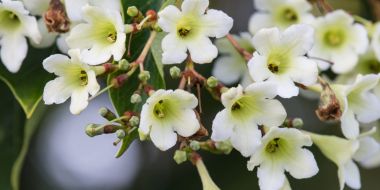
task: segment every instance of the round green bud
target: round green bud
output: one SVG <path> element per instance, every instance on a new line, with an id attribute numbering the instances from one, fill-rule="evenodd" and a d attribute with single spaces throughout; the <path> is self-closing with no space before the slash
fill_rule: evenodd
<path id="1" fill-rule="evenodd" d="M 123 139 L 126 135 L 125 131 L 121 129 L 120 129 L 116 131 L 116 135 L 118 139 Z"/>
<path id="2" fill-rule="evenodd" d="M 134 94 L 132 95 L 130 100 L 132 104 L 140 103 L 142 100 L 142 99 L 141 95 L 138 94 Z"/>
<path id="3" fill-rule="evenodd" d="M 195 151 L 199 150 L 200 148 L 200 143 L 197 141 L 191 141 L 190 144 L 190 148 Z"/>
<path id="4" fill-rule="evenodd" d="M 135 6 L 131 6 L 129 7 L 128 7 L 127 11 L 127 15 L 131 17 L 134 17 L 138 15 L 139 13 L 139 11 L 137 7 Z"/>
<path id="5" fill-rule="evenodd" d="M 292 126 L 295 128 L 302 128 L 304 124 L 302 119 L 300 118 L 296 118 L 292 120 Z"/>
<path id="6" fill-rule="evenodd" d="M 177 164 L 180 164 L 186 161 L 187 159 L 187 153 L 185 151 L 177 150 L 176 151 L 173 158 Z"/>
<path id="7" fill-rule="evenodd" d="M 174 79 L 181 77 L 181 69 L 179 67 L 175 66 L 174 66 L 170 68 L 170 76 Z"/>
<path id="8" fill-rule="evenodd" d="M 102 134 L 102 130 L 99 130 L 99 125 L 95 124 L 90 124 L 88 125 L 87 125 L 85 129 L 85 133 L 90 137 L 92 137 Z"/>
<path id="9" fill-rule="evenodd" d="M 139 117 L 135 116 L 132 116 L 129 121 L 129 124 L 132 126 L 138 126 L 140 121 Z"/>
<path id="10" fill-rule="evenodd" d="M 107 108 L 103 107 L 101 108 L 100 108 L 98 112 L 100 116 L 101 115 L 103 117 L 105 117 L 107 114 L 109 110 Z"/>
<path id="11" fill-rule="evenodd" d="M 141 81 L 148 81 L 150 78 L 150 72 L 148 71 L 144 71 L 140 73 L 139 76 L 138 76 Z"/>
<path id="12" fill-rule="evenodd" d="M 218 79 L 216 77 L 212 76 L 208 78 L 207 81 L 207 85 L 212 88 L 215 88 L 218 84 Z"/>
<path id="13" fill-rule="evenodd" d="M 125 59 L 123 59 L 119 61 L 118 64 L 119 69 L 124 71 L 128 70 L 128 69 L 130 65 L 130 63 Z"/>
<path id="14" fill-rule="evenodd" d="M 224 141 L 218 142 L 215 144 L 217 149 L 221 151 L 225 154 L 230 154 L 230 153 L 233 149 L 231 142 L 227 140 L 228 141 Z"/>

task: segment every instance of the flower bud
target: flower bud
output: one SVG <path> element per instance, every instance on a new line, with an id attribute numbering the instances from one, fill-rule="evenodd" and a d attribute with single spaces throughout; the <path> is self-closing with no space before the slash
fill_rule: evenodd
<path id="1" fill-rule="evenodd" d="M 139 129 L 138 128 L 139 137 L 140 141 L 144 141 L 148 139 L 148 135 L 144 133 Z"/>
<path id="2" fill-rule="evenodd" d="M 175 66 L 174 66 L 170 68 L 170 76 L 174 79 L 181 77 L 181 69 L 179 67 Z"/>
<path id="3" fill-rule="evenodd" d="M 135 29 L 134 25 L 130 24 L 125 24 L 125 33 L 127 34 L 132 33 Z"/>
<path id="4" fill-rule="evenodd" d="M 220 142 L 216 142 L 215 144 L 217 149 L 221 151 L 225 154 L 230 154 L 230 153 L 233 149 L 232 145 L 230 141 L 222 141 Z"/>
<path id="5" fill-rule="evenodd" d="M 90 137 L 92 137 L 103 134 L 103 130 L 102 126 L 95 124 L 90 124 L 86 126 L 85 133 Z"/>
<path id="6" fill-rule="evenodd" d="M 212 76 L 208 78 L 207 81 L 207 85 L 212 88 L 215 88 L 218 84 L 218 79 L 216 77 Z"/>
<path id="7" fill-rule="evenodd" d="M 197 141 L 191 141 L 190 144 L 190 148 L 195 151 L 199 150 L 200 148 L 200 143 Z"/>
<path id="8" fill-rule="evenodd" d="M 116 117 L 116 115 L 108 109 L 104 107 L 103 107 L 98 110 L 100 111 L 98 111 L 101 116 L 106 119 L 110 121 L 115 119 Z"/>
<path id="9" fill-rule="evenodd" d="M 292 126 L 295 128 L 302 128 L 304 124 L 302 119 L 300 118 L 296 118 L 292 120 Z"/>
<path id="10" fill-rule="evenodd" d="M 143 71 L 138 75 L 140 76 L 138 76 L 141 81 L 148 81 L 150 78 L 150 72 L 148 71 Z"/>
<path id="11" fill-rule="evenodd" d="M 118 65 L 119 69 L 124 71 L 128 70 L 128 69 L 130 65 L 130 63 L 125 59 L 123 59 L 119 61 Z"/>
<path id="12" fill-rule="evenodd" d="M 139 10 L 138 9 L 136 6 L 132 6 L 128 7 L 127 11 L 127 15 L 131 17 L 135 17 L 139 14 Z"/>
<path id="13" fill-rule="evenodd" d="M 121 129 L 120 129 L 116 131 L 116 135 L 118 139 L 123 139 L 126 135 L 125 131 Z"/>
<path id="14" fill-rule="evenodd" d="M 131 103 L 134 104 L 140 103 L 142 100 L 141 96 L 139 95 L 141 94 L 133 94 L 131 97 Z"/>
<path id="15" fill-rule="evenodd" d="M 176 151 L 173 158 L 177 164 L 180 164 L 186 161 L 187 161 L 187 153 L 185 151 L 177 150 Z"/>
<path id="16" fill-rule="evenodd" d="M 132 126 L 138 126 L 139 125 L 139 121 L 140 121 L 139 117 L 136 116 L 132 116 L 129 121 L 129 124 Z"/>

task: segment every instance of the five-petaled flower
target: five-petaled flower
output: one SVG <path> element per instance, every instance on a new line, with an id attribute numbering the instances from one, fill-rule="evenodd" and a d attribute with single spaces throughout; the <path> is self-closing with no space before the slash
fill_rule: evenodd
<path id="1" fill-rule="evenodd" d="M 261 83 L 254 83 L 250 85 L 243 91 L 243 88 L 239 85 L 238 87 L 229 89 L 228 91 L 222 94 L 222 102 L 225 107 L 225 109 L 219 112 L 214 119 L 212 126 L 212 134 L 211 138 L 215 141 L 223 141 L 229 139 L 231 142 L 234 148 L 241 152 L 243 156 L 247 157 L 253 154 L 257 148 L 261 143 L 261 139 L 262 135 L 260 130 L 258 129 L 258 125 L 264 125 L 268 127 L 275 127 L 281 125 L 284 121 L 286 117 L 286 112 L 280 101 L 272 99 L 277 95 L 276 86 L 270 83 L 265 82 Z"/>
<path id="2" fill-rule="evenodd" d="M 126 44 L 125 46 L 126 37 L 125 28 L 122 17 L 119 11 L 108 9 L 103 9 L 99 7 L 85 6 L 83 9 L 83 18 L 88 23 L 82 23 L 75 26 L 71 31 L 66 40 L 67 43 L 70 48 L 81 48 L 82 57 L 85 62 L 91 65 L 95 65 L 104 63 L 112 58 L 116 61 L 121 60 L 126 50 Z"/>
<path id="3" fill-rule="evenodd" d="M 367 49 L 369 43 L 368 41 L 367 32 L 363 26 L 359 24 L 354 24 L 354 19 L 345 12 L 341 10 L 337 10 L 326 15 L 326 16 L 317 18 L 313 24 L 315 31 L 315 44 L 308 54 L 308 55 L 331 61 L 333 64 L 320 61 L 318 66 L 322 69 L 326 69 L 331 66 L 332 70 L 336 73 L 346 73 L 352 70 L 357 63 L 359 54 L 363 54 Z"/>
<path id="4" fill-rule="evenodd" d="M 199 130 L 200 126 L 199 122 L 193 109 L 197 106 L 198 102 L 197 98 L 192 94 L 186 91 L 178 89 L 174 91 L 172 90 L 162 90 L 162 89 L 155 92 L 149 97 L 144 105 L 143 105 L 141 113 L 141 120 L 139 128 L 140 132 L 146 135 L 149 134 L 152 141 L 159 149 L 163 151 L 167 150 L 175 145 L 177 141 L 177 134 L 184 137 L 188 137 L 194 135 Z"/>
<path id="5" fill-rule="evenodd" d="M 159 12 L 159 17 L 158 24 L 164 31 L 170 33 L 162 40 L 163 58 L 163 64 L 174 64 L 183 62 L 187 57 L 187 51 L 189 51 L 192 60 L 197 63 L 210 63 L 213 59 L 217 57 L 218 51 L 216 47 L 212 43 L 209 37 L 213 37 L 220 38 L 228 34 L 233 24 L 233 20 L 223 12 L 218 10 L 210 9 L 207 10 L 209 4 L 209 0 L 184 0 L 181 8 L 182 12 L 176 7 L 172 5 L 167 6 L 165 9 Z"/>
<path id="6" fill-rule="evenodd" d="M 316 62 L 306 57 L 305 55 L 311 48 L 313 44 L 313 28 L 307 25 L 301 24 L 297 25 L 293 25 L 281 33 L 278 28 L 262 29 L 253 37 L 253 43 L 256 50 L 248 64 L 250 73 L 253 80 L 257 82 L 265 81 L 274 82 L 277 86 L 277 91 L 278 95 L 284 98 L 288 98 L 299 95 L 299 91 L 294 82 L 297 82 L 307 86 L 315 83 L 318 75 L 318 70 Z"/>
<path id="7" fill-rule="evenodd" d="M 39 43 L 41 39 L 41 35 L 38 29 L 37 21 L 35 17 L 29 15 L 29 11 L 25 10 L 23 3 L 19 1 L 3 0 L 0 4 L 0 32 L 1 60 L 5 66 L 10 72 L 14 73 L 18 72 L 27 54 L 28 44 L 26 38 L 27 37 L 35 43 Z"/>
<path id="8" fill-rule="evenodd" d="M 258 149 L 251 157 L 247 164 L 248 170 L 252 171 L 255 167 L 259 166 L 257 173 L 259 180 L 260 189 L 265 190 L 271 190 L 280 189 L 286 181 L 285 171 L 288 171 L 294 178 L 298 179 L 309 178 L 317 174 L 319 170 L 316 162 L 312 153 L 303 147 L 312 145 L 312 141 L 309 135 L 304 134 L 299 130 L 292 128 L 284 128 L 272 127 L 267 134 L 263 137 L 261 146 Z"/>
<path id="9" fill-rule="evenodd" d="M 89 94 L 93 96 L 99 91 L 100 87 L 97 81 L 95 71 L 91 67 L 84 63 L 81 58 L 79 49 L 71 49 L 69 53 L 70 58 L 64 55 L 58 54 L 52 55 L 45 59 L 43 63 L 44 68 L 49 72 L 57 75 L 57 78 L 47 83 L 44 89 L 43 98 L 44 101 L 47 105 L 55 103 L 56 104 L 60 104 L 64 102 L 71 96 L 70 110 L 72 114 L 78 114 L 82 111 L 87 107 L 88 103 Z"/>

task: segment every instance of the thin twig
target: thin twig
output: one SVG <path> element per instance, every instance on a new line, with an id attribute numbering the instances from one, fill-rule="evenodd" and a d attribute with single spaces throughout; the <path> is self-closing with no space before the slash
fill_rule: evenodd
<path id="1" fill-rule="evenodd" d="M 244 58 L 244 59 L 248 61 L 253 57 L 251 53 L 250 53 L 239 45 L 235 38 L 230 34 L 229 34 L 226 36 L 229 41 L 234 47 Z"/>

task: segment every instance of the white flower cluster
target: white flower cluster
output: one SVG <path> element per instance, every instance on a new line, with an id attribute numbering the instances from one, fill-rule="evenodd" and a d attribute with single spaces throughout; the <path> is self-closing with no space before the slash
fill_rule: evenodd
<path id="1" fill-rule="evenodd" d="M 107 74 L 107 68 L 118 64 L 119 71 L 126 71 L 108 87 L 118 87 L 139 68 L 139 87 L 133 97 L 131 103 L 141 103 L 141 113 L 129 113 L 119 118 L 111 114 L 110 123 L 118 122 L 119 140 L 132 133 L 138 131 L 141 140 L 150 139 L 156 147 L 164 152 L 181 142 L 176 161 L 186 160 L 199 149 L 219 151 L 233 147 L 245 157 L 250 157 L 246 167 L 251 171 L 257 167 L 260 189 L 267 190 L 290 189 L 290 184 L 286 177 L 285 172 L 297 179 L 310 178 L 320 171 L 312 152 L 306 149 L 314 143 L 326 157 L 337 165 L 340 189 L 346 184 L 355 189 L 361 188 L 360 174 L 356 162 L 366 167 L 380 166 L 380 143 L 373 137 L 377 128 L 368 130 L 364 124 L 374 126 L 380 118 L 380 24 L 370 24 L 354 17 L 342 10 L 336 10 L 317 17 L 311 14 L 312 4 L 305 0 L 254 0 L 256 10 L 249 22 L 249 31 L 236 36 L 229 34 L 234 20 L 223 12 L 209 8 L 209 0 L 184 0 L 180 8 L 170 4 L 154 15 L 142 15 L 137 9 L 133 13 L 136 17 L 135 23 L 125 23 L 123 8 L 118 0 L 65 0 L 63 4 L 67 18 L 71 24 L 67 33 L 49 32 L 42 17 L 54 0 L 13 1 L 3 0 L 0 4 L 0 32 L 1 60 L 8 70 L 15 73 L 20 69 L 27 53 L 26 36 L 34 47 L 45 48 L 55 43 L 64 54 L 51 55 L 43 61 L 43 66 L 48 73 L 53 73 L 58 77 L 46 84 L 43 95 L 44 104 L 61 104 L 71 97 L 70 112 L 77 115 L 86 108 L 90 99 L 102 92 L 96 76 Z M 327 108 L 322 110 L 327 117 L 339 120 L 343 137 L 314 134 L 285 123 L 290 120 L 284 106 L 276 97 L 287 99 L 300 95 L 300 88 L 321 92 L 320 102 L 325 103 Z M 144 70 L 144 62 L 157 32 L 166 33 L 161 42 L 163 65 L 186 63 L 185 71 L 173 66 L 170 71 L 171 75 L 181 79 L 180 87 L 174 90 L 156 89 L 149 84 L 149 72 Z M 201 113 L 196 110 L 202 101 L 192 93 L 192 87 L 205 87 L 225 108 L 216 114 L 212 123 L 210 143 L 198 142 L 208 135 L 202 123 Z M 151 37 L 137 60 L 126 66 L 127 34 L 139 32 L 150 22 Z M 215 76 L 207 79 L 196 71 L 193 63 L 204 64 L 214 62 L 215 66 L 212 72 Z M 101 126 L 99 131 L 93 127 L 86 131 L 91 136 L 106 133 Z M 327 69 L 337 78 L 331 79 L 321 77 Z M 143 90 L 148 97 L 144 102 L 140 95 Z M 233 85 L 240 81 L 241 85 L 229 88 L 224 85 Z M 203 181 L 210 176 L 203 173 Z M 102 116 L 108 117 L 106 109 Z M 217 38 L 214 46 L 212 38 Z"/>

